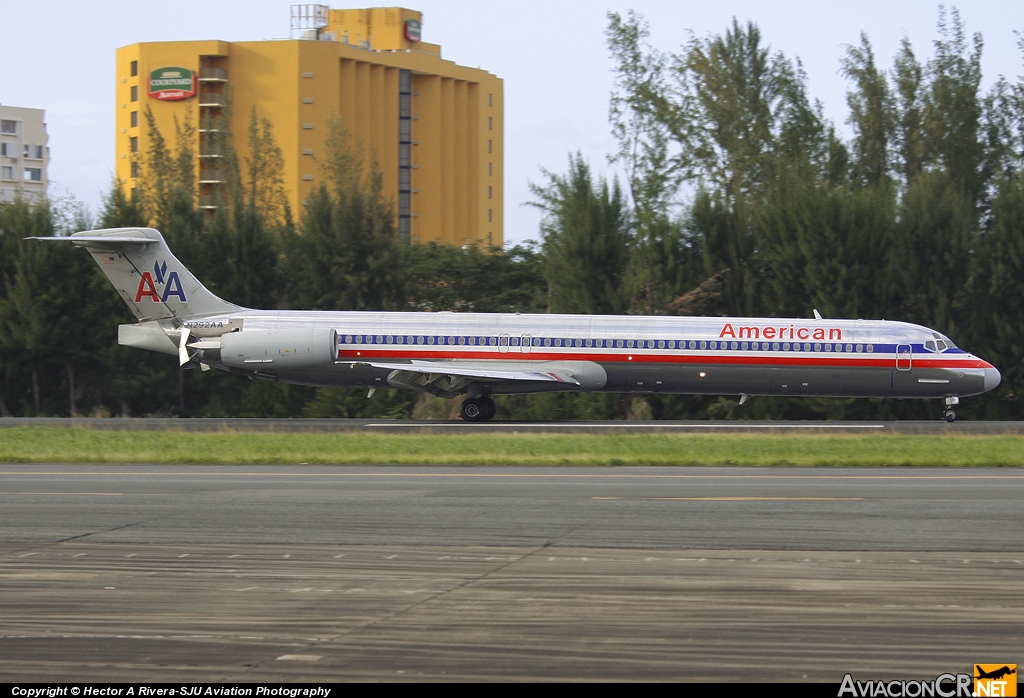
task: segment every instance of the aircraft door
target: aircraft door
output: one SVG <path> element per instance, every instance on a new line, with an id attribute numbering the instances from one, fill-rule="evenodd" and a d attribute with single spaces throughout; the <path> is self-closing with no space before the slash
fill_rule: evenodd
<path id="1" fill-rule="evenodd" d="M 898 371 L 909 371 L 912 366 L 912 349 L 911 345 L 903 344 L 897 345 L 896 362 L 896 367 Z"/>
<path id="2" fill-rule="evenodd" d="M 530 334 L 525 334 L 521 336 L 520 345 L 520 351 L 523 353 L 530 353 L 532 344 L 532 338 Z"/>

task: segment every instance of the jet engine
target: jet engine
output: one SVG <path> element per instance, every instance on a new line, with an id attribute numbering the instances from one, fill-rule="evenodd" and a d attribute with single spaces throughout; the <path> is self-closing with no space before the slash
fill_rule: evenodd
<path id="1" fill-rule="evenodd" d="M 220 362 L 227 366 L 254 371 L 262 371 L 288 369 L 302 369 L 333 364 L 336 350 L 336 330 L 324 328 L 286 329 L 247 329 L 237 332 L 225 334 L 220 337 Z"/>

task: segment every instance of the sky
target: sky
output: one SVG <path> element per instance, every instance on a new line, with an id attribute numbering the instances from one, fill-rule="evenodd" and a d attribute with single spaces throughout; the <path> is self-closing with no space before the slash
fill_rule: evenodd
<path id="1" fill-rule="evenodd" d="M 846 134 L 846 83 L 837 70 L 846 45 L 858 43 L 861 31 L 869 35 L 879 66 L 889 67 L 905 34 L 922 62 L 931 55 L 939 9 L 938 2 L 911 0 L 862 0 L 842 3 L 817 0 L 757 0 L 596 2 L 592 0 L 513 0 L 493 3 L 465 0 L 416 0 L 406 6 L 424 12 L 423 41 L 441 44 L 443 57 L 464 65 L 483 68 L 505 80 L 505 242 L 538 239 L 539 211 L 524 204 L 532 199 L 527 183 L 544 181 L 543 170 L 565 172 L 570 152 L 580 151 L 596 170 L 614 178 L 618 173 L 606 160 L 615 147 L 607 119 L 613 73 L 604 40 L 608 12 L 640 12 L 650 23 L 652 45 L 664 51 L 676 51 L 689 37 L 723 33 L 734 18 L 755 21 L 771 49 L 801 60 L 809 80 L 810 96 L 823 102 L 826 116 Z M 130 0 L 35 0 L 0 0 L 0 21 L 4 59 L 0 61 L 0 104 L 45 109 L 51 150 L 51 195 L 71 196 L 97 211 L 112 181 L 114 162 L 114 49 L 137 42 L 212 39 L 235 41 L 288 38 L 290 3 L 277 0 Z M 1024 1 L 990 0 L 956 4 L 969 32 L 981 32 L 984 42 L 984 91 L 1001 75 L 1014 79 L 1024 73 L 1024 61 L 1014 31 L 1024 31 Z"/>

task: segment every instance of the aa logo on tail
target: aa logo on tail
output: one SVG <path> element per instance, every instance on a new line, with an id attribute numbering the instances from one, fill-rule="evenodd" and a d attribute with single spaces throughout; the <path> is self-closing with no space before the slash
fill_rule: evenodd
<path id="1" fill-rule="evenodd" d="M 153 273 L 143 272 L 138 287 L 135 302 L 141 302 L 142 298 L 148 297 L 154 302 L 166 302 L 170 297 L 175 296 L 182 302 L 188 302 L 176 270 L 167 272 L 167 262 L 158 260 L 154 264 Z M 158 292 L 157 286 L 163 286 L 163 293 Z"/>

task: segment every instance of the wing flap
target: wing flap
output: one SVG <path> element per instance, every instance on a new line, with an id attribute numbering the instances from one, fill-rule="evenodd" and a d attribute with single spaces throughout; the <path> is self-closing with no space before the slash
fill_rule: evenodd
<path id="1" fill-rule="evenodd" d="M 476 378 L 484 380 L 551 382 L 565 383 L 577 386 L 581 384 L 569 372 L 556 370 L 540 371 L 498 369 L 476 365 L 462 366 L 450 363 L 415 361 L 410 363 L 357 361 L 356 364 L 423 375 L 452 376 L 467 378 Z"/>

